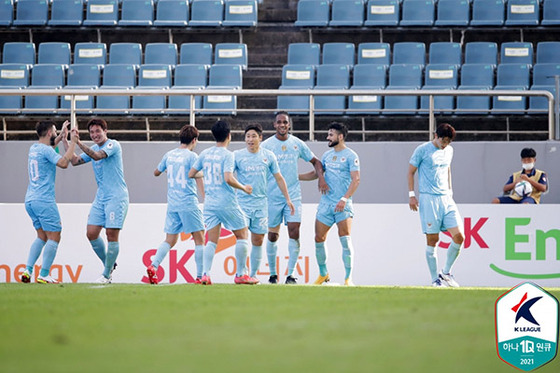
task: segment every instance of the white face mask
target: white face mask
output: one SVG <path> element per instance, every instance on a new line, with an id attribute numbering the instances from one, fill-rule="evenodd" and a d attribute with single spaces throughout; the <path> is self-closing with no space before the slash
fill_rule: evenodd
<path id="1" fill-rule="evenodd" d="M 534 167 L 534 163 L 522 163 L 522 168 L 525 170 L 532 170 Z"/>

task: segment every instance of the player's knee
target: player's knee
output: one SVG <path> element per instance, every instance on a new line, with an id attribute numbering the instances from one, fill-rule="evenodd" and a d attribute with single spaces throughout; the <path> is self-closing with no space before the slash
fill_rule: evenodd
<path id="1" fill-rule="evenodd" d="M 274 242 L 278 241 L 279 238 L 279 234 L 275 232 L 268 232 L 268 239 L 270 242 Z"/>
<path id="2" fill-rule="evenodd" d="M 461 245 L 463 243 L 464 239 L 464 235 L 460 232 L 456 234 L 455 234 L 452 239 L 457 244 Z"/>

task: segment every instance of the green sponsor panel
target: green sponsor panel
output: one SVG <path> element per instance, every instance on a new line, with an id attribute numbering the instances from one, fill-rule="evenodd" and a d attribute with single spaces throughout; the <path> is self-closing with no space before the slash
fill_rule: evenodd
<path id="1" fill-rule="evenodd" d="M 557 349 L 557 344 L 553 342 L 528 336 L 518 338 L 500 342 L 498 344 L 498 352 L 501 359 L 507 363 L 519 369 L 526 371 L 530 371 L 540 367 L 554 359 Z"/>

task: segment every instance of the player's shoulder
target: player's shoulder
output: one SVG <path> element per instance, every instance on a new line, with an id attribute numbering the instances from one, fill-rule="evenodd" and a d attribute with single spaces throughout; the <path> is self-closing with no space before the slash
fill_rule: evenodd
<path id="1" fill-rule="evenodd" d="M 277 157 L 275 155 L 271 150 L 261 147 L 260 150 L 261 154 L 267 157 L 271 157 L 273 158 Z"/>

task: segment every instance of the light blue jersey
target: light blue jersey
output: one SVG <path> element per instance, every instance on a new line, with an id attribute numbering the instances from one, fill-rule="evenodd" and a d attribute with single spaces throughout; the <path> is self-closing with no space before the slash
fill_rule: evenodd
<path id="1" fill-rule="evenodd" d="M 286 182 L 290 198 L 294 203 L 301 200 L 301 189 L 298 177 L 298 159 L 301 158 L 309 163 L 315 156 L 308 146 L 301 140 L 295 136 L 289 135 L 287 140 L 281 141 L 275 136 L 270 137 L 262 143 L 262 147 L 273 152 L 277 159 L 280 171 Z M 276 202 L 285 201 L 284 197 L 272 175 L 270 175 L 268 181 L 268 197 L 270 202 Z"/>
<path id="2" fill-rule="evenodd" d="M 321 161 L 323 165 L 325 180 L 329 188 L 329 191 L 321 196 L 320 204 L 336 204 L 340 199 L 347 192 L 352 180 L 351 176 L 351 172 L 356 171 L 360 171 L 360 164 L 358 155 L 352 150 L 348 148 L 346 148 L 338 152 L 332 149 L 324 153 Z M 349 198 L 347 202 L 351 202 L 351 198 Z"/>
<path id="3" fill-rule="evenodd" d="M 28 155 L 28 166 L 29 182 L 25 198 L 25 202 L 32 201 L 55 201 L 55 188 L 56 166 L 57 162 L 62 158 L 52 147 L 41 143 L 35 143 L 30 147 Z"/>
<path id="4" fill-rule="evenodd" d="M 196 182 L 194 178 L 189 178 L 188 173 L 198 158 L 197 154 L 186 148 L 177 148 L 166 153 L 163 157 L 157 168 L 161 172 L 167 171 L 168 194 L 167 192 L 168 211 L 179 211 L 190 210 L 197 207 L 198 200 L 197 193 Z"/>
<path id="5" fill-rule="evenodd" d="M 409 163 L 418 169 L 419 194 L 446 195 L 451 194 L 449 182 L 449 169 L 453 156 L 453 148 L 449 145 L 442 149 L 438 148 L 431 142 L 426 142 L 416 148 L 410 159 Z"/>
<path id="6" fill-rule="evenodd" d="M 238 199 L 240 204 L 245 211 L 263 210 L 267 210 L 267 182 L 268 178 L 280 172 L 276 156 L 270 151 L 261 147 L 256 153 L 252 153 L 245 149 L 238 150 L 234 152 L 235 162 L 235 170 L 237 174 L 237 178 L 240 183 L 251 185 L 253 189 L 252 194 L 249 195 L 242 191 L 237 191 Z M 277 184 L 275 178 L 273 183 Z"/>

